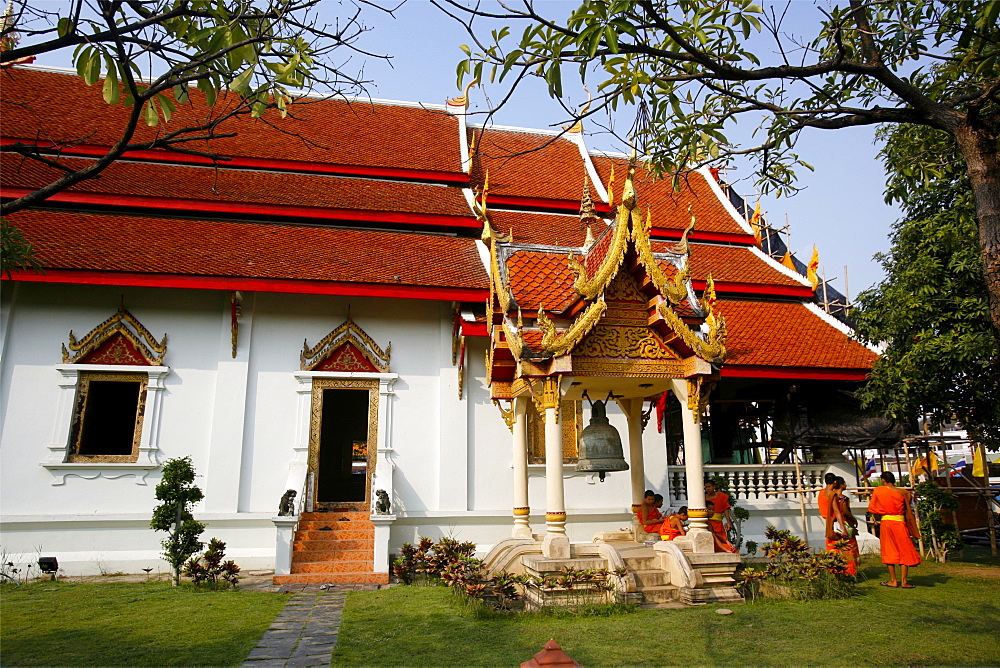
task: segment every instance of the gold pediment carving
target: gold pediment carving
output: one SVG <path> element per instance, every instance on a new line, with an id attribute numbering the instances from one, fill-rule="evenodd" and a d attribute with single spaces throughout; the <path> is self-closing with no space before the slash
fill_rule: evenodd
<path id="1" fill-rule="evenodd" d="M 612 326 L 598 325 L 581 343 L 574 351 L 574 356 L 611 358 L 654 359 L 680 359 L 680 355 L 663 342 L 654 332 L 647 327 Z"/>
<path id="2" fill-rule="evenodd" d="M 81 339 L 77 341 L 71 329 L 68 336 L 68 344 L 62 345 L 62 361 L 67 364 L 78 363 L 116 337 L 121 337 L 116 344 L 119 348 L 125 343 L 119 340 L 124 338 L 149 366 L 161 366 L 166 350 L 167 334 L 158 343 L 154 336 L 122 305 L 115 314 L 98 325 Z"/>
<path id="3" fill-rule="evenodd" d="M 389 373 L 391 343 L 383 351 L 373 339 L 348 316 L 347 320 L 324 337 L 314 347 L 309 347 L 307 340 L 304 340 L 303 349 L 300 355 L 300 369 L 307 371 L 311 371 L 336 351 L 346 344 L 352 344 L 377 371 L 383 373 Z"/>

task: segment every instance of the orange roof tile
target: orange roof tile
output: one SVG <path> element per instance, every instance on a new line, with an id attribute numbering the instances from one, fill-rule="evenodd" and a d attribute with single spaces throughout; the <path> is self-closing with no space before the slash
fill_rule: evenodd
<path id="1" fill-rule="evenodd" d="M 217 134 L 235 132 L 238 136 L 186 143 L 184 147 L 224 155 L 457 172 L 462 172 L 457 119 L 443 110 L 357 100 L 302 98 L 282 120 L 276 110 L 268 110 L 260 120 L 244 116 L 226 121 L 217 128 Z M 104 104 L 99 85 L 88 88 L 77 75 L 19 67 L 2 69 L 3 99 L 0 112 L 4 120 L 2 131 L 5 137 L 51 141 L 68 141 L 108 146 L 118 140 L 129 109 L 121 106 Z M 180 105 L 169 123 L 153 128 L 140 124 L 133 141 L 147 141 L 160 134 L 201 122 L 207 112 L 202 94 L 193 89 L 190 105 Z M 228 104 L 223 94 L 213 111 L 220 114 Z"/>
<path id="2" fill-rule="evenodd" d="M 473 128 L 469 135 L 475 135 L 476 151 L 471 177 L 474 187 L 481 187 L 486 170 L 490 171 L 489 194 L 493 196 L 520 197 L 580 201 L 583 191 L 585 168 L 577 144 L 565 138 L 552 135 L 493 128 Z"/>
<path id="3" fill-rule="evenodd" d="M 220 203 L 251 203 L 268 205 L 322 207 L 334 209 L 420 213 L 447 216 L 473 217 L 460 188 L 416 183 L 245 170 L 234 170 L 118 161 L 105 169 L 98 178 L 83 181 L 69 188 L 67 192 L 102 194 L 152 198 L 186 199 Z M 4 187 L 38 188 L 57 178 L 61 172 L 33 160 L 23 160 L 18 156 L 6 153 L 2 158 Z M 89 160 L 73 158 L 62 161 L 70 167 L 89 165 Z"/>
<path id="4" fill-rule="evenodd" d="M 553 313 L 561 313 L 580 298 L 573 288 L 575 277 L 568 267 L 566 254 L 523 250 L 519 250 L 509 257 L 506 263 L 508 279 L 516 301 L 522 310 L 535 310 L 542 304 L 546 310 Z"/>
<path id="5" fill-rule="evenodd" d="M 692 278 L 696 280 L 706 280 L 710 273 L 716 282 L 747 283 L 766 285 L 805 287 L 802 283 L 788 276 L 772 266 L 747 247 L 700 244 L 690 244 L 691 252 L 689 262 Z M 655 253 L 669 252 L 675 244 L 666 242 L 654 241 L 650 244 Z M 669 278 L 673 276 L 676 270 L 672 264 L 660 259 L 659 264 Z"/>
<path id="6" fill-rule="evenodd" d="M 854 340 L 800 303 L 785 303 L 719 300 L 716 311 L 726 318 L 728 332 L 726 365 L 745 365 L 828 368 L 835 369 L 869 369 L 878 356 L 871 350 Z"/>
<path id="7" fill-rule="evenodd" d="M 581 222 L 579 215 L 567 215 L 510 211 L 496 211 L 490 210 L 488 214 L 493 228 L 505 234 L 513 230 L 513 240 L 518 243 L 576 247 L 582 246 L 586 237 L 585 227 Z M 595 234 L 599 232 L 595 226 Z"/>
<path id="8" fill-rule="evenodd" d="M 100 271 L 325 281 L 364 282 L 424 286 L 488 288 L 488 278 L 472 239 L 409 233 L 271 224 L 261 224 L 37 210 L 17 212 L 9 217 L 35 247 L 46 268 Z"/>
<path id="9" fill-rule="evenodd" d="M 744 235 L 748 234 L 735 220 L 712 190 L 701 173 L 692 171 L 681 182 L 681 190 L 675 193 L 669 179 L 655 179 L 644 169 L 637 167 L 634 182 L 639 202 L 637 210 L 641 212 L 645 223 L 647 209 L 651 207 L 654 227 L 682 230 L 690 223 L 689 205 L 696 217 L 695 239 L 698 231 Z M 594 156 L 593 161 L 600 177 L 607 187 L 610 179 L 611 167 L 615 165 L 614 202 L 616 206 L 620 203 L 628 165 L 627 159 Z"/>

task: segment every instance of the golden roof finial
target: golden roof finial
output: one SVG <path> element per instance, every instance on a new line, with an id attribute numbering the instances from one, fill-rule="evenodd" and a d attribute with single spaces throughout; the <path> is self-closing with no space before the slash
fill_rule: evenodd
<path id="1" fill-rule="evenodd" d="M 591 225 L 588 223 L 586 226 L 586 236 L 585 241 L 583 247 L 584 251 L 589 250 L 593 245 L 595 243 L 595 239 Z"/>
<path id="2" fill-rule="evenodd" d="M 472 79 L 466 87 L 462 95 L 447 100 L 447 104 L 451 106 L 460 106 L 466 109 L 468 108 L 468 94 L 471 88 L 478 83 L 478 79 Z"/>
<path id="3" fill-rule="evenodd" d="M 637 198 L 633 182 L 637 158 L 635 148 L 633 147 L 628 166 L 628 170 L 622 196 L 622 202 L 625 207 L 630 210 L 634 209 L 637 202 Z"/>
<path id="4" fill-rule="evenodd" d="M 589 187 L 589 181 L 585 175 L 584 180 L 583 194 L 581 200 L 580 216 L 582 221 L 598 218 Z"/>

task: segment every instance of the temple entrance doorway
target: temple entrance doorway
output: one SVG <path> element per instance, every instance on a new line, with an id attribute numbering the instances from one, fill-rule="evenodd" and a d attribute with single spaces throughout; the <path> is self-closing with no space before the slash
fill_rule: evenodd
<path id="1" fill-rule="evenodd" d="M 372 421 L 375 414 L 372 395 L 377 393 L 357 382 L 328 379 L 314 380 L 312 422 L 310 445 L 310 470 L 314 475 L 314 507 L 316 511 L 351 510 L 368 510 L 373 459 L 369 445 L 374 442 L 376 426 Z"/>

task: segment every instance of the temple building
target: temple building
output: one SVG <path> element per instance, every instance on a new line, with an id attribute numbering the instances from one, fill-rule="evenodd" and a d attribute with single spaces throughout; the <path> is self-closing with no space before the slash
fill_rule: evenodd
<path id="1" fill-rule="evenodd" d="M 275 568 L 276 581 L 386 581 L 390 556 L 405 542 L 449 536 L 474 542 L 495 561 L 536 553 L 546 560 L 594 553 L 594 545 L 635 539 L 631 518 L 645 488 L 662 492 L 669 507 L 691 507 L 690 554 L 709 553 L 703 479 L 716 475 L 749 513 L 742 536 L 760 541 L 766 524 L 821 534 L 810 497 L 806 528 L 796 489 L 814 486 L 828 469 L 854 474 L 846 451 L 899 437 L 892 427 L 860 416 L 851 395 L 877 356 L 852 338 L 849 326 L 817 304 L 817 284 L 761 249 L 761 221 L 748 219 L 745 205 L 710 169 L 688 171 L 676 191 L 669 180 L 655 180 L 635 158 L 589 151 L 580 125 L 563 133 L 473 124 L 464 95 L 440 105 L 365 100 L 309 99 L 287 117 L 232 118 L 212 137 L 169 149 L 130 152 L 100 173 L 8 218 L 34 246 L 45 272 L 17 271 L 2 278 L 0 541 L 7 554 L 53 554 L 67 574 L 164 568 L 149 520 L 164 460 L 191 456 L 204 497 L 195 514 L 244 569 Z M 117 141 L 127 109 L 108 105 L 73 72 L 24 65 L 2 71 L 3 143 L 40 146 L 47 162 L 3 152 L 3 198 L 34 192 L 60 175 L 56 161 L 73 169 L 91 163 Z M 624 462 L 604 468 L 579 452 L 581 431 L 604 414 L 622 437 Z M 138 129 L 136 141 L 184 126 L 210 112 L 194 91 L 166 126 Z"/>

